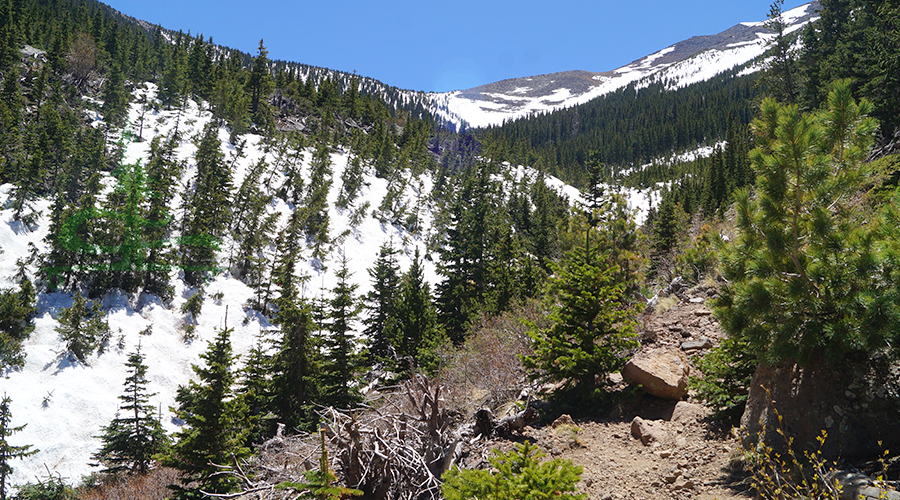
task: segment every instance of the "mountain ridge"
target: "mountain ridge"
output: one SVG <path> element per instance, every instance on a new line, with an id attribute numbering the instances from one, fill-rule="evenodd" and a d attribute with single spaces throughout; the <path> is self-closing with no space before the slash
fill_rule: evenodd
<path id="1" fill-rule="evenodd" d="M 704 79 L 749 62 L 762 55 L 772 35 L 762 22 L 741 22 L 717 34 L 695 36 L 671 45 L 616 69 L 600 72 L 573 70 L 533 76 L 506 79 L 462 90 L 440 93 L 429 93 L 434 114 L 443 121 L 464 128 L 468 126 L 477 128 L 500 125 L 506 121 L 577 105 L 652 76 L 664 78 L 669 68 L 696 60 L 694 78 L 684 78 L 676 71 L 675 79 L 685 84 Z M 783 13 L 782 17 L 787 25 L 786 33 L 791 33 L 816 20 L 820 4 L 816 0 Z"/>

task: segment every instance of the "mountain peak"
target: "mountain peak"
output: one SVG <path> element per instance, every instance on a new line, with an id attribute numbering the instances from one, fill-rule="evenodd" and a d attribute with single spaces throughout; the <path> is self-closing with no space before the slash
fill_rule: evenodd
<path id="1" fill-rule="evenodd" d="M 765 21 L 739 23 L 717 34 L 691 37 L 616 69 L 603 72 L 577 70 L 504 80 L 459 91 L 429 94 L 437 116 L 453 124 L 475 127 L 494 126 L 529 115 L 577 105 L 652 76 L 665 79 L 672 89 L 705 80 L 725 71 L 747 63 L 764 53 L 772 34 L 765 26 Z M 819 1 L 814 1 L 781 14 L 790 33 L 817 19 Z"/>

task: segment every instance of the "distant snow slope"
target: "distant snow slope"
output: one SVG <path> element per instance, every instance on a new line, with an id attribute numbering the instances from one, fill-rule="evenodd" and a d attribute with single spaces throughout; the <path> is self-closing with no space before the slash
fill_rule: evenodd
<path id="1" fill-rule="evenodd" d="M 27 355 L 25 368 L 0 375 L 0 390 L 12 398 L 13 425 L 27 424 L 24 430 L 8 439 L 14 445 L 30 444 L 41 451 L 25 460 L 15 460 L 11 484 L 22 484 L 45 476 L 47 469 L 74 484 L 93 470 L 88 464 L 101 443 L 95 436 L 115 416 L 126 375 L 125 364 L 128 355 L 140 343 L 148 367 L 149 391 L 157 393 L 150 401 L 161 408 L 166 429 L 173 432 L 177 427 L 168 408 L 175 405 L 176 388 L 192 378 L 191 364 L 200 363 L 199 354 L 205 351 L 217 328 L 227 326 L 234 329 L 232 341 L 235 354 L 246 353 L 254 343 L 256 334 L 273 327 L 257 314 L 244 308 L 252 290 L 225 272 L 209 282 L 194 341 L 184 343 L 182 304 L 194 293 L 173 270 L 174 300 L 168 307 L 154 296 L 131 297 L 114 292 L 101 299 L 114 335 L 106 353 L 89 356 L 86 364 L 70 361 L 56 331 L 58 314 L 73 303 L 71 295 L 64 293 L 43 293 L 39 296 L 36 328 L 24 347 Z M 415 248 L 424 249 L 424 238 L 378 221 L 371 214 L 388 191 L 387 181 L 368 173 L 365 179 L 367 183 L 355 208 L 368 201 L 371 205 L 359 226 L 350 227 L 351 213 L 333 207 L 340 188 L 340 176 L 348 161 L 348 154 L 337 152 L 331 155 L 334 182 L 329 196 L 331 237 L 348 232 L 341 243 L 335 244 L 324 264 L 311 258 L 311 249 L 301 253 L 299 273 L 310 276 L 303 294 L 307 297 L 317 297 L 336 286 L 335 270 L 341 254 L 346 254 L 358 296 L 367 293 L 371 287 L 367 269 L 373 266 L 382 243 L 389 241 L 402 252 L 397 258 L 403 271 L 409 267 Z M 195 140 L 212 117 L 202 104 L 189 102 L 184 111 L 146 111 L 143 130 L 144 142 L 127 143 L 125 161 L 129 163 L 148 158 L 150 140 L 155 136 L 168 136 L 176 125 L 183 138 L 177 150 L 178 158 L 188 163 L 181 184 L 194 177 Z M 0 196 L 0 288 L 12 288 L 17 259 L 29 256 L 31 243 L 44 252 L 49 223 L 49 199 L 35 204 L 40 213 L 36 227 L 27 228 L 12 219 L 12 210 L 6 208 L 12 185 L 1 185 Z M 258 136 L 247 135 L 244 155 L 235 162 L 234 185 L 239 186 L 249 167 L 264 157 L 272 165 L 273 159 Z M 420 191 L 427 196 L 433 185 L 428 173 L 411 180 L 402 196 L 413 205 Z M 421 213 L 423 233 L 432 232 L 433 209 L 426 205 Z M 230 162 L 235 151 L 224 128 L 219 133 L 226 159 Z M 574 200 L 578 191 L 551 177 L 547 182 Z M 136 136 L 141 110 L 135 102 L 130 106 L 129 121 Z M 427 281 L 434 287 L 438 280 L 433 261 L 424 260 Z M 280 224 L 285 224 L 290 207 L 280 200 L 267 210 L 282 213 Z M 303 174 L 307 180 L 312 151 L 304 151 Z M 151 101 L 156 87 L 148 84 L 136 94 L 146 93 Z M 227 256 L 232 242 L 225 241 L 220 256 Z M 33 278 L 38 268 L 34 264 L 28 268 Z M 181 202 L 177 196 L 171 205 L 176 208 Z M 282 184 L 277 174 L 272 186 Z M 149 326 L 151 335 L 139 334 Z M 221 292 L 221 300 L 211 298 Z M 519 167 L 521 172 L 535 172 Z"/>
<path id="2" fill-rule="evenodd" d="M 773 35 L 765 29 L 764 22 L 744 22 L 715 35 L 699 36 L 677 43 L 620 68 L 602 73 L 573 71 L 506 80 L 465 90 L 429 94 L 435 114 L 448 122 L 475 127 L 493 126 L 530 115 L 581 104 L 639 81 L 638 88 L 657 81 L 666 82 L 668 88 L 678 88 L 709 79 L 732 68 L 745 64 L 762 55 Z M 819 3 L 815 1 L 786 12 L 782 15 L 790 34 L 816 19 Z M 759 68 L 750 68 L 751 73 Z"/>

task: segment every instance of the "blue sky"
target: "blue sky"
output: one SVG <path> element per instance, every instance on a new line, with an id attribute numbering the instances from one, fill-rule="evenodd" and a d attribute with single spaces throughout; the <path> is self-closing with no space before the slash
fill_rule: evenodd
<path id="1" fill-rule="evenodd" d="M 383 2 L 368 0 L 259 0 L 248 2 L 197 0 L 107 0 L 112 7 L 126 14 L 168 28 L 213 37 L 214 42 L 255 54 L 260 39 L 264 39 L 270 57 L 356 73 L 405 89 L 428 91 L 446 91 L 468 88 L 505 79 L 569 70 L 608 71 L 692 36 L 718 33 L 741 21 L 764 21 L 772 0 L 592 0 L 571 0 L 562 2 L 461 0 L 444 2 L 402 0 Z M 805 1 L 785 0 L 784 11 L 802 5 Z"/>

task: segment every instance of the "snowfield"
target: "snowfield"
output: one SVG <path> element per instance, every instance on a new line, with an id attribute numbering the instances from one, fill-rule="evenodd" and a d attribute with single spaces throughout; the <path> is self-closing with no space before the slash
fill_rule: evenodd
<path id="1" fill-rule="evenodd" d="M 167 431 L 178 429 L 171 412 L 177 387 L 187 383 L 192 375 L 191 364 L 196 364 L 218 328 L 234 328 L 231 340 L 236 354 L 248 352 L 261 331 L 272 329 L 272 325 L 245 305 L 253 290 L 225 272 L 209 282 L 194 341 L 184 342 L 182 304 L 197 290 L 187 287 L 173 270 L 175 297 L 170 307 L 151 294 L 133 297 L 111 292 L 101 300 L 113 335 L 106 352 L 89 356 L 86 364 L 70 361 L 55 329 L 59 312 L 73 303 L 68 293 L 44 293 L 39 296 L 35 330 L 25 345 L 26 365 L 21 371 L 9 371 L 0 381 L 0 390 L 12 398 L 13 425 L 27 424 L 24 430 L 10 438 L 12 444 L 31 444 L 41 452 L 13 464 L 12 484 L 20 484 L 47 476 L 46 468 L 73 484 L 92 471 L 90 457 L 100 446 L 95 436 L 115 416 L 126 375 L 125 362 L 139 343 L 147 365 L 153 404 L 160 406 Z M 329 198 L 332 237 L 351 230 L 341 244 L 336 244 L 325 263 L 310 258 L 311 251 L 304 252 L 299 272 L 310 278 L 302 294 L 309 298 L 321 296 L 337 284 L 334 272 L 341 254 L 345 254 L 360 296 L 370 289 L 368 269 L 374 265 L 380 245 L 391 240 L 401 252 L 397 259 L 402 270 L 407 269 L 417 247 L 424 251 L 424 240 L 393 226 L 385 225 L 368 215 L 357 228 L 350 228 L 350 211 L 336 210 L 333 204 L 340 188 L 340 176 L 349 159 L 346 153 L 331 154 L 334 181 Z M 177 158 L 189 161 L 181 183 L 191 179 L 196 171 L 191 159 L 196 149 L 192 140 L 212 118 L 197 102 L 189 102 L 184 112 L 172 111 L 145 112 L 143 134 L 146 141 L 126 144 L 125 163 L 148 158 L 150 140 L 157 135 L 167 136 L 177 124 L 184 138 L 177 150 Z M 30 243 L 45 251 L 50 200 L 43 200 L 36 204 L 41 216 L 32 230 L 12 220 L 12 209 L 0 209 L 0 287 L 12 288 L 17 259 L 28 257 Z M 265 152 L 259 136 L 247 135 L 244 156 L 235 163 L 234 183 L 237 187 L 250 166 L 265 156 L 273 164 L 272 154 Z M 376 209 L 387 191 L 387 181 L 370 175 L 358 203 L 369 201 Z M 224 129 L 219 132 L 227 162 L 235 151 Z M 136 136 L 141 108 L 132 103 L 129 118 Z M 433 285 L 437 280 L 434 264 L 425 260 L 426 277 Z M 5 207 L 12 185 L 0 185 L 0 205 Z M 271 212 L 289 213 L 290 208 L 282 202 L 268 207 Z M 303 171 L 307 179 L 312 150 L 304 151 Z M 404 196 L 414 203 L 416 182 L 411 182 Z M 424 231 L 431 230 L 431 211 L 422 214 Z M 432 180 L 427 173 L 421 179 L 424 192 L 430 192 Z M 225 241 L 220 257 L 227 256 L 230 242 Z M 172 207 L 180 206 L 181 197 L 175 196 Z M 28 267 L 33 278 L 38 266 Z M 151 335 L 139 334 L 151 326 Z M 150 84 L 147 92 L 153 95 L 155 89 Z M 221 300 L 210 298 L 221 294 Z"/>

